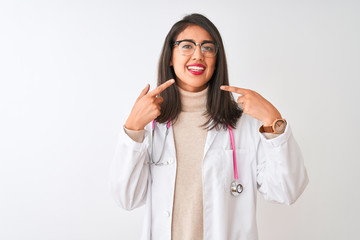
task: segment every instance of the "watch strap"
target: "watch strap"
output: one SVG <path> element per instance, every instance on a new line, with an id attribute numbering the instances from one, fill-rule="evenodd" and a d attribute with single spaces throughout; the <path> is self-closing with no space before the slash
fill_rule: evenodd
<path id="1" fill-rule="evenodd" d="M 264 126 L 262 125 L 259 130 L 261 133 L 265 133 L 263 132 L 268 133 L 274 133 L 275 131 L 274 132 L 273 126 Z"/>

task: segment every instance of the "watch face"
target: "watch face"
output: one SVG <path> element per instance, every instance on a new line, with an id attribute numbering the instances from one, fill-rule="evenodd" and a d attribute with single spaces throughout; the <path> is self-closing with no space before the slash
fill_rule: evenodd
<path id="1" fill-rule="evenodd" d="M 283 133 L 285 131 L 286 123 L 284 120 L 280 119 L 276 121 L 274 125 L 274 130 L 278 133 Z"/>

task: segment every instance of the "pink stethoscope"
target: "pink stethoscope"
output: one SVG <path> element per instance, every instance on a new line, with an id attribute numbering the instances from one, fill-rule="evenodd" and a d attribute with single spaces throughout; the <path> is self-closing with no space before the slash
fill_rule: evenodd
<path id="1" fill-rule="evenodd" d="M 233 196 L 239 196 L 239 194 L 243 192 L 243 187 L 238 181 L 238 176 L 237 165 L 235 148 L 235 144 L 234 137 L 232 129 L 230 125 L 228 125 L 231 144 L 232 149 L 233 153 L 233 163 L 234 175 L 234 179 L 232 182 L 230 187 L 230 191 Z M 154 133 L 155 131 L 155 120 L 153 120 L 152 123 L 152 134 L 151 155 L 151 162 L 149 162 L 149 165 L 163 166 L 168 164 L 167 162 L 163 163 L 160 162 L 164 151 L 165 144 L 169 130 L 171 123 L 170 121 L 167 122 L 166 129 L 165 137 L 159 159 L 155 162 L 154 163 L 153 152 Z"/>

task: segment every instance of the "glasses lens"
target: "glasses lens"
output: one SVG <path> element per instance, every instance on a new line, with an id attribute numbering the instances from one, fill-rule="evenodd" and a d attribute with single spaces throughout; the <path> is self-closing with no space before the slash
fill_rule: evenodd
<path id="1" fill-rule="evenodd" d="M 213 57 L 215 56 L 217 51 L 216 47 L 214 43 L 203 43 L 201 49 L 202 49 L 202 53 L 203 53 L 205 57 Z"/>
<path id="2" fill-rule="evenodd" d="M 184 55 L 192 55 L 195 49 L 195 47 L 194 43 L 193 43 L 189 41 L 182 41 L 179 45 L 180 53 Z"/>

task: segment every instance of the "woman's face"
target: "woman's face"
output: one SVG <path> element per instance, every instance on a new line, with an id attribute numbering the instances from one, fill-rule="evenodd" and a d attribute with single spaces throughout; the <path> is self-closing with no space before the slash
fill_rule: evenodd
<path id="1" fill-rule="evenodd" d="M 173 66 L 176 76 L 177 85 L 181 88 L 187 91 L 196 92 L 200 91 L 206 88 L 208 82 L 211 78 L 213 74 L 215 69 L 216 57 L 204 57 L 202 53 L 199 45 L 197 45 L 193 54 L 188 56 L 182 55 L 179 50 L 179 46 L 175 45 L 173 49 L 171 62 L 169 64 Z M 177 36 L 176 41 L 185 40 L 191 40 L 197 43 L 202 43 L 205 41 L 213 41 L 210 35 L 206 30 L 199 26 L 195 25 L 190 25 L 183 31 Z"/>

